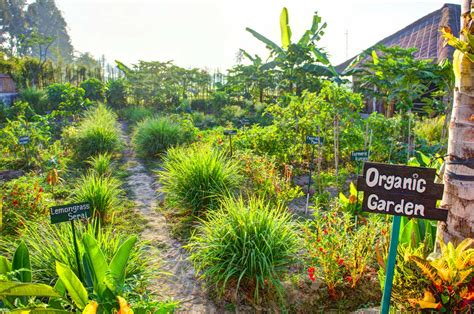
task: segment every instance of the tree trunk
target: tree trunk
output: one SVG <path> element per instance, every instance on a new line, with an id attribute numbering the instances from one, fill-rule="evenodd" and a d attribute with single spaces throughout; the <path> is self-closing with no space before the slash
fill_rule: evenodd
<path id="1" fill-rule="evenodd" d="M 464 57 L 460 64 L 460 76 L 456 80 L 454 91 L 454 99 L 452 115 L 449 127 L 448 156 L 446 162 L 446 170 L 444 176 L 444 192 L 441 207 L 449 210 L 448 221 L 440 223 L 442 239 L 446 242 L 449 241 L 458 242 L 466 238 L 474 238 L 474 168 L 471 163 L 474 157 L 474 64 Z M 472 0 L 464 0 L 462 7 L 462 16 L 471 11 Z M 466 27 L 467 19 L 462 18 L 461 26 Z M 471 28 L 470 33 L 474 32 Z"/>

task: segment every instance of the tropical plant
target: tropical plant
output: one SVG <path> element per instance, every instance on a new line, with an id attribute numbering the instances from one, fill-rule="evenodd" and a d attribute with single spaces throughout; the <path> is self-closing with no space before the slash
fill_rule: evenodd
<path id="1" fill-rule="evenodd" d="M 78 202 L 86 202 L 91 204 L 92 216 L 98 218 L 100 222 L 104 223 L 108 221 L 116 210 L 119 208 L 119 196 L 121 192 L 119 181 L 113 177 L 107 176 L 103 176 L 93 173 L 89 173 L 81 178 L 76 185 L 74 191 L 74 200 Z"/>
<path id="2" fill-rule="evenodd" d="M 110 175 L 112 171 L 112 168 L 111 155 L 106 153 L 104 154 L 99 154 L 95 156 L 90 157 L 87 161 L 89 165 L 91 170 L 96 174 L 101 177 Z"/>
<path id="3" fill-rule="evenodd" d="M 169 149 L 163 161 L 163 169 L 158 172 L 163 191 L 166 195 L 166 201 L 175 208 L 179 210 L 190 211 L 195 215 L 200 215 L 209 210 L 217 209 L 222 199 L 226 196 L 236 191 L 240 183 L 240 179 L 238 163 L 233 160 L 229 160 L 223 152 L 213 149 L 208 145 L 196 144 L 189 147 L 178 147 Z"/>
<path id="4" fill-rule="evenodd" d="M 148 157 L 154 157 L 164 152 L 170 147 L 193 141 L 195 135 L 192 129 L 186 127 L 181 123 L 175 122 L 167 117 L 155 117 L 146 118 L 137 124 L 133 134 L 132 141 L 138 153 L 143 156 Z"/>
<path id="5" fill-rule="evenodd" d="M 125 79 L 119 78 L 120 79 L 115 79 L 107 81 L 106 97 L 108 105 L 116 108 L 126 106 L 127 104 L 127 99 L 129 92 L 129 87 Z"/>
<path id="6" fill-rule="evenodd" d="M 85 91 L 84 96 L 86 98 L 92 101 L 95 101 L 104 102 L 105 100 L 106 87 L 105 87 L 104 83 L 96 78 L 89 78 L 81 83 L 80 87 Z"/>
<path id="7" fill-rule="evenodd" d="M 317 77 L 338 77 L 338 74 L 330 64 L 328 57 L 325 51 L 317 46 L 316 43 L 324 35 L 327 24 L 321 24 L 321 18 L 315 13 L 313 17 L 312 25 L 297 42 L 291 43 L 291 37 L 292 33 L 289 25 L 288 8 L 283 8 L 280 16 L 281 46 L 250 28 L 245 29 L 259 40 L 263 42 L 270 51 L 270 58 L 273 59 L 260 67 L 263 70 L 275 69 L 281 78 L 280 85 L 283 85 L 285 90 L 291 93 L 296 92 L 299 96 L 305 88 L 311 91 L 315 91 L 319 88 Z"/>
<path id="8" fill-rule="evenodd" d="M 203 278 L 222 295 L 229 289 L 235 289 L 236 296 L 239 292 L 247 293 L 257 302 L 261 301 L 262 296 L 271 297 L 270 293 L 275 290 L 281 297 L 283 290 L 280 281 L 290 266 L 294 264 L 296 254 L 299 248 L 296 231 L 290 215 L 283 207 L 271 205 L 262 199 L 252 197 L 245 201 L 241 198 L 235 199 L 229 198 L 223 201 L 220 209 L 208 215 L 208 220 L 202 223 L 190 240 L 188 247 L 192 251 L 191 259 Z"/>
<path id="9" fill-rule="evenodd" d="M 455 247 L 450 241 L 447 245 L 440 241 L 441 254 L 432 260 L 428 260 L 415 256 L 409 257 L 419 268 L 430 283 L 426 285 L 423 299 L 410 299 L 408 300 L 414 308 L 439 310 L 443 312 L 455 313 L 462 312 L 469 312 L 474 307 L 474 250 L 472 247 L 474 244 L 474 239 L 465 239 Z"/>

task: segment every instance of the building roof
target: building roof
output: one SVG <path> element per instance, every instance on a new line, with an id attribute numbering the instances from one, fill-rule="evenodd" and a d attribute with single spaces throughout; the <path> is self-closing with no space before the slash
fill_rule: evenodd
<path id="1" fill-rule="evenodd" d="M 444 4 L 441 8 L 423 17 L 395 33 L 385 38 L 368 48 L 369 49 L 377 45 L 383 45 L 391 47 L 396 46 L 403 48 L 418 48 L 413 57 L 420 59 L 431 59 L 436 62 L 447 59 L 451 59 L 454 51 L 452 47 L 448 46 L 444 47 L 443 43 L 444 41 L 439 31 L 441 26 L 449 26 L 455 36 L 459 36 L 461 13 L 461 6 L 456 4 Z M 335 67 L 338 72 L 343 72 L 352 62 L 358 56 L 355 56 Z"/>

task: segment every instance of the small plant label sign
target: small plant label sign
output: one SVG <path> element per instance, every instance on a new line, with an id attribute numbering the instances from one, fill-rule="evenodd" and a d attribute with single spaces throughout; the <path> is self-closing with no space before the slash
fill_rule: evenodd
<path id="1" fill-rule="evenodd" d="M 324 140 L 322 137 L 316 136 L 312 136 L 308 135 L 307 137 L 306 135 L 306 144 L 313 145 L 319 145 L 323 144 Z"/>
<path id="2" fill-rule="evenodd" d="M 351 152 L 351 161 L 368 161 L 369 157 L 369 154 L 367 150 L 362 150 L 358 151 L 355 151 Z"/>
<path id="3" fill-rule="evenodd" d="M 232 129 L 230 130 L 224 130 L 224 135 L 235 135 L 237 134 L 237 130 Z"/>
<path id="4" fill-rule="evenodd" d="M 54 224 L 58 223 L 90 218 L 91 216 L 91 207 L 89 203 L 74 203 L 76 204 L 71 204 L 56 206 L 50 208 L 50 213 L 51 223 Z"/>
<path id="5" fill-rule="evenodd" d="M 242 118 L 244 119 L 241 119 L 241 124 L 244 126 L 246 126 L 250 124 L 250 120 L 246 118 Z"/>
<path id="6" fill-rule="evenodd" d="M 27 145 L 30 141 L 30 137 L 28 136 L 20 136 L 19 138 L 18 136 L 18 141 L 19 145 Z"/>
<path id="7" fill-rule="evenodd" d="M 364 165 L 363 175 L 358 177 L 357 185 L 358 191 L 365 191 L 362 207 L 362 211 L 373 213 L 403 216 L 442 221 L 446 221 L 448 212 L 444 209 L 436 208 L 437 199 L 441 199 L 443 192 L 443 185 L 435 183 L 436 170 L 431 168 L 415 167 L 366 162 Z"/>

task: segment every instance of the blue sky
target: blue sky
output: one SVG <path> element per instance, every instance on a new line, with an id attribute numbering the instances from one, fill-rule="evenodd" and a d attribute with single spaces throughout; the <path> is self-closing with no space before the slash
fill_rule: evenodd
<path id="1" fill-rule="evenodd" d="M 196 67 L 225 70 L 234 64 L 239 47 L 267 58 L 265 46 L 244 30 L 248 26 L 279 43 L 279 15 L 283 6 L 288 7 L 293 36 L 297 40 L 306 29 L 310 27 L 313 13 L 317 11 L 328 25 L 326 34 L 321 42 L 321 46 L 326 48 L 330 55 L 332 63 L 336 65 L 371 45 L 425 15 L 441 7 L 447 1 L 437 0 L 250 0 L 230 1 L 225 0 L 56 0 L 66 19 L 73 44 L 77 50 L 83 52 L 87 51 L 96 56 L 105 55 L 109 62 L 118 59 L 129 64 L 141 60 L 173 60 L 178 65 L 185 67 Z M 346 30 L 348 34 L 348 46 L 346 50 Z M 449 3 L 460 3 L 460 0 L 454 0 Z"/>

